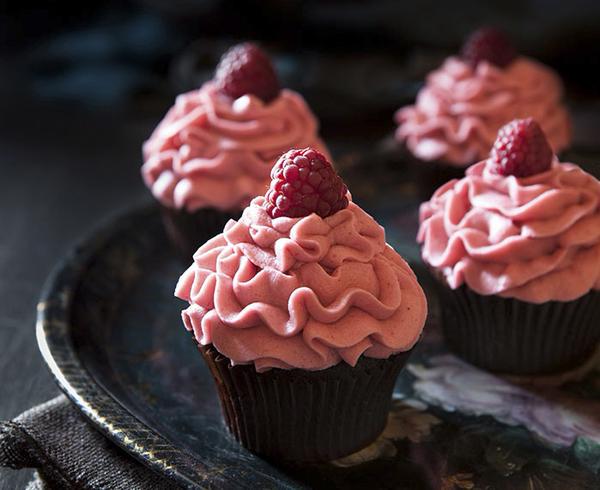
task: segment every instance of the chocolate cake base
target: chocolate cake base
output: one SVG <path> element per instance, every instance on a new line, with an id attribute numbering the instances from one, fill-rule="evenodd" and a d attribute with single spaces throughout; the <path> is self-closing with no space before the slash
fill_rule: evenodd
<path id="1" fill-rule="evenodd" d="M 476 366 L 501 374 L 530 375 L 555 374 L 574 368 L 586 362 L 594 352 L 600 340 L 600 291 L 592 291 L 576 300 L 568 302 L 553 301 L 540 304 L 534 304 L 511 298 L 479 295 L 464 285 L 455 290 L 440 284 L 442 299 L 442 324 L 446 343 L 453 352 Z"/>
<path id="2" fill-rule="evenodd" d="M 187 263 L 192 262 L 192 257 L 199 247 L 207 241 L 223 231 L 225 224 L 231 219 L 239 219 L 241 212 L 224 212 L 217 209 L 205 208 L 199 210 L 192 213 L 183 210 L 179 210 L 160 205 L 162 218 L 166 231 L 175 251 L 179 257 Z"/>
<path id="3" fill-rule="evenodd" d="M 268 459 L 279 461 L 306 462 L 329 461 L 352 453 L 371 443 L 383 430 L 386 424 L 396 378 L 409 357 L 409 352 L 398 354 L 382 360 L 362 357 L 354 368 L 342 361 L 334 367 L 319 371 L 272 369 L 263 373 L 257 373 L 253 364 L 232 366 L 229 359 L 210 346 L 198 346 L 216 382 L 225 422 L 230 432 L 244 447 Z"/>

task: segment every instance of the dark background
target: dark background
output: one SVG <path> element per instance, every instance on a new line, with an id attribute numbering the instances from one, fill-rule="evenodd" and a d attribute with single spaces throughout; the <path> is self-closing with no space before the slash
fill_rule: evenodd
<path id="1" fill-rule="evenodd" d="M 58 393 L 37 351 L 34 329 L 37 296 L 47 274 L 72 243 L 118 211 L 148 199 L 139 175 L 140 145 L 179 92 L 197 87 L 210 73 L 223 49 L 237 40 L 260 39 L 273 56 L 284 85 L 301 91 L 322 122 L 324 136 L 338 158 L 349 150 L 373 148 L 393 130 L 392 113 L 401 105 L 411 101 L 424 76 L 447 55 L 456 51 L 467 32 L 483 24 L 498 25 L 511 35 L 521 51 L 554 67 L 565 81 L 568 102 L 575 119 L 575 151 L 600 164 L 600 101 L 598 71 L 600 56 L 600 3 L 593 0 L 547 1 L 507 0 L 502 2 L 290 1 L 163 0 L 61 2 L 17 1 L 0 8 L 0 419 L 10 418 Z M 0 488 L 23 488 L 29 478 L 27 474 L 0 469 Z"/>

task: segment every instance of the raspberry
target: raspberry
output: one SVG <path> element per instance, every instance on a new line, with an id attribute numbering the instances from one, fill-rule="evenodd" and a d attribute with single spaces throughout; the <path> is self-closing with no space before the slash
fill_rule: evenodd
<path id="1" fill-rule="evenodd" d="M 280 157 L 272 169 L 271 174 L 272 181 L 266 195 L 265 207 L 272 218 L 276 218 L 284 216 L 293 218 L 307 216 L 311 213 L 315 213 L 323 218 L 327 217 L 348 206 L 347 188 L 332 166 L 322 154 L 311 148 L 289 150 Z"/>
<path id="2" fill-rule="evenodd" d="M 461 57 L 475 69 L 479 62 L 484 60 L 497 66 L 502 68 L 507 66 L 513 61 L 517 54 L 515 49 L 508 37 L 503 32 L 490 27 L 479 29 L 470 35 L 464 44 L 461 51 Z"/>
<path id="3" fill-rule="evenodd" d="M 217 90 L 234 99 L 249 94 L 255 95 L 267 103 L 276 98 L 280 91 L 279 80 L 268 57 L 259 47 L 252 43 L 243 43 L 230 48 L 222 57 L 216 69 L 214 80 Z"/>
<path id="4" fill-rule="evenodd" d="M 550 169 L 553 157 L 553 152 L 539 124 L 532 118 L 514 120 L 502 127 L 499 131 L 487 164 L 493 172 L 504 176 L 511 175 L 518 177 L 527 177 Z"/>

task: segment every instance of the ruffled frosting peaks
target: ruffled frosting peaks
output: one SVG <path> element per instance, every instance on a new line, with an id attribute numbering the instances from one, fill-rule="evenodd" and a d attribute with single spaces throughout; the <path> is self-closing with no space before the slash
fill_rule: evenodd
<path id="1" fill-rule="evenodd" d="M 425 261 L 444 275 L 449 286 L 455 289 L 463 284 L 482 295 L 496 294 L 535 303 L 574 300 L 593 289 L 600 289 L 600 182 L 575 165 L 554 160 L 551 170 L 524 178 L 504 177 L 491 172 L 484 161 L 469 168 L 465 178 L 448 182 L 434 193 L 432 199 L 421 206 L 418 240 L 422 245 L 422 256 Z"/>
<path id="2" fill-rule="evenodd" d="M 361 355 L 382 358 L 410 349 L 420 336 L 427 310 L 424 294 L 409 266 L 386 244 L 383 229 L 367 214 L 354 204 L 330 217 L 323 219 L 314 214 L 303 218 L 270 218 L 262 205 L 264 198 L 259 197 L 247 208 L 239 221 L 230 221 L 223 233 L 201 247 L 194 257 L 194 264 L 181 276 L 175 294 L 191 304 L 182 314 L 185 324 L 203 345 L 211 343 L 234 363 L 254 363 L 258 371 L 274 367 L 315 370 L 324 369 L 344 360 L 353 366 Z"/>
<path id="3" fill-rule="evenodd" d="M 538 121 L 555 152 L 559 152 L 569 145 L 571 137 L 569 116 L 562 102 L 562 84 L 557 75 L 544 65 L 520 56 L 504 69 L 483 61 L 474 68 L 457 57 L 449 57 L 441 67 L 430 74 L 414 105 L 402 108 L 395 115 L 398 126 L 395 137 L 405 144 L 416 157 L 428 161 L 438 160 L 458 166 L 466 166 L 486 158 L 495 139 L 498 129 L 510 120 L 527 117 L 532 117 Z"/>
<path id="4" fill-rule="evenodd" d="M 289 148 L 312 146 L 329 155 L 318 135 L 318 123 L 302 97 L 292 90 L 282 90 L 275 100 L 267 103 L 252 95 L 245 95 L 233 101 L 215 90 L 210 81 L 200 89 L 181 95 L 143 147 L 144 161 L 142 174 L 146 184 L 158 200 L 167 206 L 192 212 L 203 207 L 213 207 L 224 210 L 242 210 L 254 196 L 263 194 L 270 180 L 270 171 L 276 158 Z"/>

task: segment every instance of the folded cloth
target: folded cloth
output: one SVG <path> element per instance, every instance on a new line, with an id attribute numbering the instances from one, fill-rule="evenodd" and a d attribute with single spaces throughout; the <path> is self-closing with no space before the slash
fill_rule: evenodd
<path id="1" fill-rule="evenodd" d="M 22 414 L 12 421 L 0 422 L 0 467 L 7 467 L 15 469 L 33 468 L 37 470 L 34 480 L 28 485 L 28 490 L 73 489 L 125 489 L 130 490 L 145 489 L 174 489 L 178 486 L 148 469 L 111 442 L 91 426 L 63 394 Z"/>

